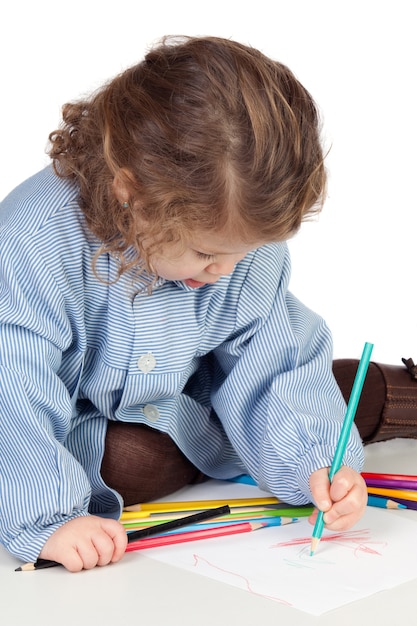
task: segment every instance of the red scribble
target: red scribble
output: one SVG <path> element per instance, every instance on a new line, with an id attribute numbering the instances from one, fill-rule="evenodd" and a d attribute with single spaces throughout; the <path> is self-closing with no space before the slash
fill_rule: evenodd
<path id="1" fill-rule="evenodd" d="M 210 562 L 205 558 L 201 557 L 194 553 L 193 556 L 194 563 L 193 564 L 194 567 L 199 567 L 200 562 L 204 562 L 208 566 L 213 569 L 228 574 L 237 578 L 244 582 L 245 589 L 249 592 L 255 595 L 272 600 L 277 601 L 288 606 L 292 606 L 291 603 L 280 598 L 257 592 L 253 589 L 252 589 L 250 581 L 245 577 L 241 575 L 226 569 L 220 567 Z"/>
<path id="2" fill-rule="evenodd" d="M 321 542 L 334 542 L 344 547 L 353 548 L 354 554 L 363 553 L 377 555 L 381 556 L 382 553 L 372 547 L 373 545 L 386 546 L 386 542 L 373 542 L 370 538 L 370 529 L 358 530 L 337 533 L 330 535 L 326 535 L 321 538 Z M 307 537 L 301 537 L 293 539 L 292 540 L 275 544 L 270 547 L 278 548 L 311 544 L 311 536 Z"/>

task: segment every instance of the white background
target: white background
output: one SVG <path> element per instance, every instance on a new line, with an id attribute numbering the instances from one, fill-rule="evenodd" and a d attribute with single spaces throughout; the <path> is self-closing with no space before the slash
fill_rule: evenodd
<path id="1" fill-rule="evenodd" d="M 290 244 L 293 258 L 292 292 L 326 318 L 333 332 L 336 358 L 359 357 L 365 340 L 374 343 L 373 361 L 401 364 L 401 357 L 413 357 L 417 362 L 416 227 L 416 173 L 417 111 L 416 90 L 417 42 L 414 0 L 352 0 L 348 3 L 335 0 L 257 0 L 249 4 L 232 0 L 211 0 L 206 5 L 193 0 L 119 0 L 15 1 L 1 4 L 0 21 L 1 96 L 0 101 L 0 199 L 14 186 L 49 162 L 44 152 L 49 132 L 57 127 L 62 103 L 85 95 L 129 65 L 139 62 L 148 48 L 165 34 L 213 35 L 231 38 L 258 48 L 270 56 L 287 64 L 316 99 L 324 120 L 323 138 L 328 149 L 329 195 L 320 218 L 306 225 Z"/>

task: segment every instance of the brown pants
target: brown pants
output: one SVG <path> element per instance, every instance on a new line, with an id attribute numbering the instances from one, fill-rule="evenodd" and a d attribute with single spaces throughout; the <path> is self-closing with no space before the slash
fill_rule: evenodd
<path id="1" fill-rule="evenodd" d="M 173 492 L 187 485 L 205 480 L 203 474 L 187 459 L 168 435 L 144 425 L 121 422 L 108 422 L 105 450 L 101 468 L 101 474 L 106 483 L 120 493 L 126 506 L 160 498 Z"/>
<path id="2" fill-rule="evenodd" d="M 106 440 L 106 445 L 101 470 L 104 481 L 121 494 L 126 506 L 159 498 L 169 494 L 189 484 L 203 481 L 205 477 L 182 453 L 168 435 L 142 425 L 119 422 L 109 422 Z M 364 444 L 399 437 L 417 437 L 417 380 L 412 378 L 406 368 L 371 363 L 365 381 L 355 420 Z M 348 400 L 358 365 L 358 360 L 345 359 L 333 361 L 333 371 L 346 401 Z"/>

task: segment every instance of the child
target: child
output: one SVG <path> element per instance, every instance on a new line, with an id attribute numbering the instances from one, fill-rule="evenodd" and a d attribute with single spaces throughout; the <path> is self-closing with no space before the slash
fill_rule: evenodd
<path id="1" fill-rule="evenodd" d="M 316 108 L 310 95 L 287 68 L 251 48 L 218 37 L 167 40 L 146 55 L 144 61 L 122 73 L 87 100 L 65 105 L 62 127 L 50 135 L 52 165 L 23 183 L 2 202 L 0 215 L 1 341 L 0 382 L 1 542 L 13 555 L 26 561 L 40 557 L 56 560 L 72 571 L 118 561 L 124 553 L 127 535 L 118 520 L 122 506 L 160 497 L 206 476 L 224 479 L 248 472 L 263 489 L 294 505 L 314 501 L 332 530 L 348 529 L 362 516 L 366 503 L 366 489 L 360 474 L 364 450 L 356 428 L 352 430 L 343 465 L 330 487 L 328 475 L 345 410 L 345 402 L 332 373 L 332 344 L 327 325 L 289 292 L 290 262 L 285 241 L 297 232 L 303 220 L 320 208 L 325 192 L 325 175 Z"/>

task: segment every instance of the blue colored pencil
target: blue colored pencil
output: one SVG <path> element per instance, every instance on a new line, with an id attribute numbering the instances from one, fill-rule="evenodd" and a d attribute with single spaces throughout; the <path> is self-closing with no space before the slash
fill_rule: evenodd
<path id="1" fill-rule="evenodd" d="M 373 344 L 367 342 L 365 344 L 353 385 L 339 439 L 336 448 L 334 458 L 329 473 L 329 479 L 331 483 L 334 476 L 341 466 L 354 419 L 368 368 L 373 346 Z M 310 554 L 312 556 L 321 538 L 324 527 L 323 511 L 319 511 L 313 531 Z"/>
<path id="2" fill-rule="evenodd" d="M 244 484 L 250 485 L 257 486 L 257 484 L 254 479 L 251 476 L 244 474 L 228 479 L 230 482 L 234 482 Z"/>
<path id="3" fill-rule="evenodd" d="M 266 517 L 264 518 L 245 519 L 244 522 L 255 523 L 260 523 L 269 527 L 285 525 L 292 523 L 297 522 L 299 518 L 279 517 Z M 236 520 L 229 520 L 225 521 L 209 522 L 187 525 L 187 531 L 204 530 L 226 526 L 236 525 Z M 184 532 L 183 528 L 161 533 L 160 536 L 175 534 Z"/>
<path id="4" fill-rule="evenodd" d="M 368 506 L 391 509 L 398 509 L 407 508 L 405 505 L 390 499 L 374 495 L 368 495 L 368 503 L 367 501 Z"/>

